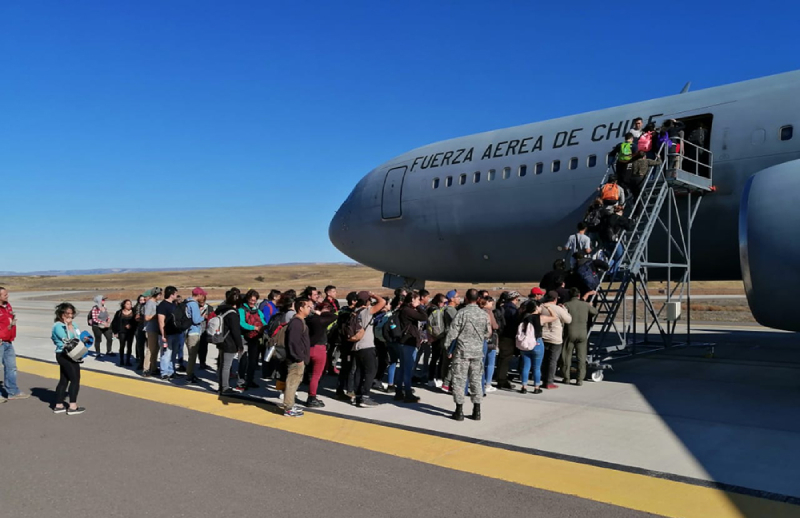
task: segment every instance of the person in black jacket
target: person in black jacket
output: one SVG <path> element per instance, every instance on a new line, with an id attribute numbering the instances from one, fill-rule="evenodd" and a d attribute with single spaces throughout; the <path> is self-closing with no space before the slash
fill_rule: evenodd
<path id="1" fill-rule="evenodd" d="M 406 295 L 403 303 L 398 310 L 399 314 L 399 322 L 403 335 L 400 341 L 402 345 L 402 353 L 400 357 L 400 367 L 395 373 L 396 394 L 394 399 L 409 403 L 416 403 L 421 399 L 413 394 L 411 384 L 414 365 L 417 351 L 421 343 L 419 324 L 427 321 L 428 317 L 420 301 L 420 294 L 415 291 Z"/>
<path id="2" fill-rule="evenodd" d="M 330 310 L 334 308 L 323 303 L 322 310 L 314 310 L 306 319 L 311 347 L 310 350 L 310 358 L 309 369 L 311 373 L 309 381 L 309 385 L 308 398 L 306 404 L 307 407 L 325 407 L 324 403 L 317 398 L 317 393 L 319 382 L 324 372 L 326 366 L 327 358 L 328 334 L 327 329 L 337 318 L 337 314 Z"/>
<path id="3" fill-rule="evenodd" d="M 309 329 L 304 320 L 311 314 L 312 302 L 302 296 L 295 301 L 294 308 L 296 313 L 288 324 L 286 332 L 287 374 L 284 395 L 284 416 L 298 417 L 303 415 L 303 411 L 295 405 L 296 392 L 303 378 L 305 366 L 310 360 L 310 344 Z"/>
<path id="4" fill-rule="evenodd" d="M 238 309 L 240 292 L 236 287 L 226 292 L 225 302 L 217 308 L 216 314 L 223 319 L 223 328 L 225 335 L 224 341 L 217 345 L 219 352 L 218 369 L 220 395 L 229 395 L 244 392 L 240 387 L 230 387 L 230 373 L 236 353 L 243 350 L 243 344 Z"/>

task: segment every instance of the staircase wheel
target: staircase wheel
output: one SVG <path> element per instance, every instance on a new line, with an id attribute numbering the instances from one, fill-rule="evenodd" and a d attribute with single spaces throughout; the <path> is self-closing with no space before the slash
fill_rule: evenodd
<path id="1" fill-rule="evenodd" d="M 599 382 L 603 381 L 604 377 L 604 374 L 602 370 L 596 370 L 591 373 L 591 380 L 594 382 Z"/>

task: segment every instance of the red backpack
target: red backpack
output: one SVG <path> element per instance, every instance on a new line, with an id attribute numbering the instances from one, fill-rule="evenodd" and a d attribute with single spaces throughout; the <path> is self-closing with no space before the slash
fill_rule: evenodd
<path id="1" fill-rule="evenodd" d="M 644 132 L 639 138 L 637 146 L 637 150 L 640 151 L 648 152 L 652 150 L 652 132 Z"/>

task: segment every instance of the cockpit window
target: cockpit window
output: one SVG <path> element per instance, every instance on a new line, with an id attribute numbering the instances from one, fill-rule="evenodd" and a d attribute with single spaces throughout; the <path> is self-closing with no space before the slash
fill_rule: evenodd
<path id="1" fill-rule="evenodd" d="M 787 141 L 792 139 L 793 135 L 793 126 L 791 125 L 786 125 L 788 126 L 783 126 L 780 130 L 780 140 L 783 141 Z"/>

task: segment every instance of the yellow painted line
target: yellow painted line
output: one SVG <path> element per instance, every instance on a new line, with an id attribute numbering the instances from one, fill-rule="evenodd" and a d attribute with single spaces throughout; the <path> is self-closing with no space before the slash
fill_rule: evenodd
<path id="1" fill-rule="evenodd" d="M 731 518 L 760 517 L 779 518 L 800 516 L 800 506 L 642 475 L 512 451 L 373 424 L 310 413 L 298 419 L 284 417 L 254 404 L 223 403 L 216 394 L 191 390 L 86 370 L 81 375 L 81 385 L 258 425 L 487 477 L 645 512 L 679 518 Z M 18 358 L 18 369 L 27 373 L 55 380 L 59 378 L 58 365 Z"/>

